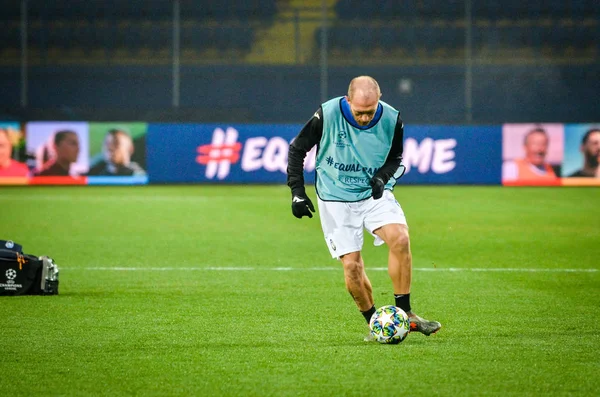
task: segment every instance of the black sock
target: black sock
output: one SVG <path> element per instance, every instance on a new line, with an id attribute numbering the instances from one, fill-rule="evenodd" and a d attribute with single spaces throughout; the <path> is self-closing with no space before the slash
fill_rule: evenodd
<path id="1" fill-rule="evenodd" d="M 375 312 L 376 310 L 374 304 L 371 308 L 366 311 L 361 311 L 362 315 L 364 316 L 367 323 L 370 323 L 370 320 L 372 316 Z"/>
<path id="2" fill-rule="evenodd" d="M 394 295 L 395 299 L 395 305 L 400 308 L 407 313 L 411 312 L 410 297 L 410 293 L 406 294 L 396 294 Z"/>

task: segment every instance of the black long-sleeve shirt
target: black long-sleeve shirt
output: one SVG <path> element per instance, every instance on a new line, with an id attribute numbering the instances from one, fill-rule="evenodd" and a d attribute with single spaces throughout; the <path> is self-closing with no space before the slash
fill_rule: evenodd
<path id="1" fill-rule="evenodd" d="M 297 195 L 297 193 L 304 193 L 304 177 L 303 172 L 304 160 L 307 154 L 314 146 L 319 144 L 323 133 L 323 114 L 321 106 L 310 120 L 306 123 L 298 135 L 290 145 L 288 154 L 287 183 L 291 190 L 293 195 Z M 399 113 L 395 128 L 393 140 L 388 155 L 384 164 L 377 172 L 375 176 L 381 178 L 386 184 L 401 164 L 403 151 L 403 138 L 404 126 Z"/>

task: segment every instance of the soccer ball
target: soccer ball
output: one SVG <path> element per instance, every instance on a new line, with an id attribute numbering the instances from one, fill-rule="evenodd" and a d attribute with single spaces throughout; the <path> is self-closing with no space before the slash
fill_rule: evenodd
<path id="1" fill-rule="evenodd" d="M 407 336 L 410 330 L 410 323 L 407 314 L 401 309 L 395 306 L 387 305 L 389 306 L 383 306 L 376 310 L 376 311 L 371 318 L 369 325 L 372 334 L 376 341 L 383 344 L 397 344 L 403 341 Z"/>

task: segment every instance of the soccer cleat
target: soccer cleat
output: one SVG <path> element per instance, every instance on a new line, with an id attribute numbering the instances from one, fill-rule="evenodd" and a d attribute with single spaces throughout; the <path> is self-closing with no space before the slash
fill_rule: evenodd
<path id="1" fill-rule="evenodd" d="M 375 342 L 376 340 L 372 332 L 369 332 L 369 334 L 363 338 L 364 342 Z"/>
<path id="2" fill-rule="evenodd" d="M 416 315 L 411 313 L 409 314 L 410 328 L 410 332 L 419 332 L 427 336 L 435 333 L 440 330 L 441 326 L 440 322 L 434 321 L 429 321 L 422 318 Z"/>

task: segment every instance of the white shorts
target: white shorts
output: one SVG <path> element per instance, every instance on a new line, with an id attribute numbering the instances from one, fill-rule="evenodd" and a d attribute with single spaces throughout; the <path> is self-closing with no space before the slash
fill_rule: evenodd
<path id="1" fill-rule="evenodd" d="M 403 210 L 391 191 L 385 190 L 381 199 L 377 200 L 371 198 L 358 202 L 333 202 L 318 200 L 319 215 L 326 243 L 333 258 L 338 258 L 343 255 L 353 252 L 361 251 L 364 243 L 363 233 L 365 228 L 375 238 L 374 245 L 378 246 L 385 243 L 372 232 L 386 224 L 400 224 L 407 225 L 406 219 Z"/>

